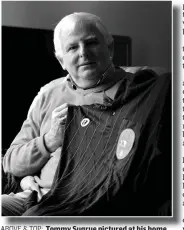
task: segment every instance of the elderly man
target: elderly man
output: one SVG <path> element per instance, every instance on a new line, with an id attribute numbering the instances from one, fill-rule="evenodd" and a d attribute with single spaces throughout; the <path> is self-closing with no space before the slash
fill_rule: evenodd
<path id="1" fill-rule="evenodd" d="M 113 39 L 97 16 L 87 13 L 74 13 L 63 18 L 55 28 L 54 35 L 55 54 L 63 69 L 68 70 L 68 75 L 64 78 L 59 79 L 50 83 L 41 90 L 33 102 L 27 117 L 20 131 L 12 143 L 3 160 L 4 173 L 9 173 L 21 179 L 20 184 L 21 189 L 19 193 L 6 195 L 2 195 L 2 208 L 3 215 L 15 216 L 20 215 L 30 216 L 47 215 L 52 216 L 65 215 L 159 215 L 160 208 L 168 201 L 167 197 L 163 200 L 163 190 L 161 186 L 166 174 L 158 176 L 155 169 L 160 162 L 165 162 L 165 155 L 160 148 L 161 130 L 159 126 L 163 125 L 162 112 L 165 107 L 169 86 L 169 81 L 164 75 L 160 80 L 153 71 L 141 71 L 135 75 L 127 73 L 119 68 L 115 68 L 112 62 L 113 52 Z M 37 191 L 37 200 L 32 207 L 27 208 L 25 204 L 34 192 Z M 159 198 L 155 204 L 155 197 Z"/>

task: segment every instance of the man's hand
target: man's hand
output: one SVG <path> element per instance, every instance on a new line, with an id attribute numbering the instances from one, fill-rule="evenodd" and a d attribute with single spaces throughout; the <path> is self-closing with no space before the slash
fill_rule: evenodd
<path id="1" fill-rule="evenodd" d="M 39 186 L 43 188 L 50 189 L 51 188 L 52 182 L 50 181 L 46 181 L 40 180 L 40 178 L 38 176 L 34 176 L 34 178 L 36 182 Z"/>
<path id="2" fill-rule="evenodd" d="M 45 144 L 47 148 L 50 152 L 54 152 L 55 150 L 61 146 L 63 139 L 63 125 L 65 124 L 67 115 L 68 108 L 68 104 L 66 103 L 58 107 L 54 110 L 53 109 L 51 120 L 51 127 L 48 133 L 46 134 L 45 135 Z"/>
<path id="3" fill-rule="evenodd" d="M 41 194 L 38 183 L 36 181 L 34 177 L 32 176 L 27 176 L 23 178 L 20 183 L 20 188 L 21 186 L 22 190 L 26 190 L 28 189 L 32 191 L 37 191 L 38 195 L 38 198 L 41 199 Z"/>

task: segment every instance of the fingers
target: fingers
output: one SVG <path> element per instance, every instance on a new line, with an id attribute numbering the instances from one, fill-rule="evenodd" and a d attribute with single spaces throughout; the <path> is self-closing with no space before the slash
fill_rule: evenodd
<path id="1" fill-rule="evenodd" d="M 59 115 L 53 116 L 53 120 L 55 124 L 55 125 L 64 124 L 66 122 L 67 114 L 63 116 L 60 115 L 59 117 Z M 61 117 L 60 118 L 60 116 L 61 116 Z"/>
<path id="2" fill-rule="evenodd" d="M 66 115 L 67 115 L 68 109 L 69 108 L 66 108 L 58 112 L 55 111 L 56 116 L 58 117 L 62 117 Z"/>
<path id="3" fill-rule="evenodd" d="M 49 132 L 44 136 L 46 148 L 50 151 L 48 152 L 53 152 L 58 148 L 60 147 L 63 141 L 62 136 L 63 138 L 64 129 L 63 125 L 65 125 L 68 111 L 68 105 L 69 104 L 65 103 L 53 110 L 51 117 L 51 121 L 50 128 Z"/>
<path id="4" fill-rule="evenodd" d="M 61 106 L 58 106 L 57 109 L 56 107 L 54 111 L 57 112 L 59 112 L 64 109 L 68 107 L 68 103 L 66 103 L 62 104 Z"/>
<path id="5" fill-rule="evenodd" d="M 38 197 L 41 197 L 41 193 L 39 187 L 39 185 L 37 183 L 33 182 L 32 181 L 30 188 L 32 191 L 37 191 L 38 195 Z"/>
<path id="6" fill-rule="evenodd" d="M 66 104 L 63 105 L 65 106 L 62 105 L 58 107 L 54 110 L 53 109 L 52 115 L 53 119 L 60 119 L 61 117 L 61 121 L 65 119 L 66 119 L 66 118 L 68 111 L 68 105 Z"/>
<path id="7" fill-rule="evenodd" d="M 59 123 L 61 124 L 65 124 L 66 122 L 67 115 L 65 115 L 65 116 L 59 119 L 58 120 Z"/>
<path id="8" fill-rule="evenodd" d="M 40 200 L 42 196 L 40 189 L 39 188 L 36 190 L 38 194 L 38 200 Z"/>
<path id="9" fill-rule="evenodd" d="M 49 188 L 51 187 L 51 182 L 48 182 L 40 180 L 41 179 L 37 176 L 34 176 L 34 178 L 37 183 L 40 187 Z"/>
<path id="10" fill-rule="evenodd" d="M 40 181 L 41 181 L 39 177 L 38 176 L 34 176 L 34 178 L 36 182 L 36 183 L 40 185 Z"/>
<path id="11" fill-rule="evenodd" d="M 41 200 L 42 196 L 41 192 L 39 192 L 38 195 L 37 202 L 39 202 Z"/>

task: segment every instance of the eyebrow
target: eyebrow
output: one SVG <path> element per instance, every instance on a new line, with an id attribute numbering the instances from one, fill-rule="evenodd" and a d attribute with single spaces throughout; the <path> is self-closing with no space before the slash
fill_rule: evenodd
<path id="1" fill-rule="evenodd" d="M 86 36 L 84 39 L 84 41 L 97 40 L 98 40 L 97 36 L 95 35 L 88 35 L 90 36 Z M 71 41 L 70 43 L 66 44 L 65 50 L 66 50 L 71 46 L 75 45 L 76 44 L 75 41 Z"/>
<path id="2" fill-rule="evenodd" d="M 96 35 L 90 35 L 86 37 L 85 40 L 87 40 L 98 39 Z"/>

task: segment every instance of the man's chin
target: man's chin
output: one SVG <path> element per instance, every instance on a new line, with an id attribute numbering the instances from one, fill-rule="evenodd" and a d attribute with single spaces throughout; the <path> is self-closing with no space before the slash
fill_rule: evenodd
<path id="1" fill-rule="evenodd" d="M 100 77 L 96 72 L 91 72 L 90 70 L 90 74 L 88 71 L 88 73 L 84 72 L 86 73 L 81 73 L 80 77 L 78 81 L 78 85 L 79 85 L 84 88 L 89 88 L 94 86 L 98 81 Z"/>
<path id="2" fill-rule="evenodd" d="M 95 69 L 92 69 L 88 70 L 82 71 L 80 75 L 79 75 L 81 79 L 90 80 L 94 80 L 99 78 L 100 76 L 97 70 Z"/>

